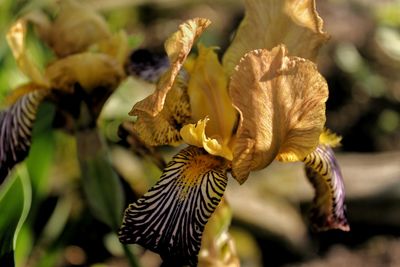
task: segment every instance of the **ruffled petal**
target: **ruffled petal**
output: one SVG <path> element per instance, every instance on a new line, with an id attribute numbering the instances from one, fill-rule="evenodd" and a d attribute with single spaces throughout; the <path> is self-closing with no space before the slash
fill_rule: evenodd
<path id="1" fill-rule="evenodd" d="M 195 61 L 193 66 L 189 72 L 190 76 L 188 91 L 193 120 L 197 121 L 206 117 L 210 118 L 206 129 L 207 136 L 220 139 L 226 142 L 231 138 L 233 129 L 236 121 L 237 115 L 236 111 L 233 107 L 228 93 L 227 82 L 227 78 L 215 52 L 213 47 L 207 48 L 202 45 L 198 45 L 199 54 Z"/>
<path id="2" fill-rule="evenodd" d="M 323 231 L 331 229 L 339 229 L 345 231 L 349 231 L 350 229 L 346 216 L 345 203 L 344 205 L 345 194 L 343 178 L 339 167 L 332 150 L 329 145 L 319 145 L 314 152 L 313 152 L 304 159 L 304 163 L 306 164 L 306 174 L 309 180 L 315 188 L 315 195 L 313 208 L 311 212 L 311 220 L 315 229 L 319 231 Z"/>
<path id="3" fill-rule="evenodd" d="M 113 58 L 107 55 L 98 53 L 91 53 L 87 52 L 85 53 L 72 55 L 56 61 L 47 67 L 46 72 L 46 76 L 51 82 L 51 87 L 62 90 L 69 91 L 73 90 L 75 84 L 77 83 L 88 92 L 95 88 L 102 87 L 114 89 L 120 82 L 124 76 L 124 72 L 122 66 Z"/>
<path id="4" fill-rule="evenodd" d="M 207 123 L 209 120 L 208 116 L 204 119 L 199 121 L 195 124 L 188 124 L 183 127 L 180 132 L 182 138 L 187 144 L 203 148 L 209 153 L 216 156 L 220 156 L 225 158 L 229 160 L 233 159 L 232 151 L 227 142 L 223 142 L 225 141 L 220 139 L 209 138 L 206 134 L 206 129 Z"/>
<path id="5" fill-rule="evenodd" d="M 190 121 L 191 117 L 189 98 L 187 92 L 187 82 L 181 78 L 177 78 L 172 89 L 168 92 L 163 110 L 155 116 L 152 116 L 145 112 L 138 110 L 134 112 L 138 117 L 136 122 L 131 123 L 132 129 L 144 143 L 151 146 L 168 145 L 178 145 L 181 141 L 180 131 L 183 125 L 184 125 Z"/>
<path id="6" fill-rule="evenodd" d="M 163 108 L 166 96 L 168 92 L 172 87 L 176 77 L 181 69 L 193 45 L 196 40 L 208 26 L 210 23 L 209 19 L 199 18 L 188 20 L 179 26 L 179 30 L 172 35 L 165 43 L 165 49 L 170 61 L 170 67 L 164 76 L 162 76 L 159 81 L 155 92 L 141 101 L 135 104 L 130 113 L 131 115 L 135 113 L 135 110 L 139 110 L 147 113 L 152 116 L 157 115 Z"/>
<path id="7" fill-rule="evenodd" d="M 212 156 L 202 149 L 191 146 L 177 154 L 167 166 L 158 182 L 141 198 L 126 209 L 122 226 L 119 232 L 119 238 L 122 243 L 137 243 L 160 254 L 164 261 L 168 262 L 168 266 L 179 266 L 184 265 L 197 266 L 197 256 L 200 249 L 202 235 L 205 225 L 221 200 L 227 184 L 227 163 L 221 158 Z"/>
<path id="8" fill-rule="evenodd" d="M 10 29 L 7 34 L 7 40 L 18 66 L 23 73 L 35 83 L 46 87 L 50 84 L 48 82 L 34 62 L 27 53 L 27 50 L 25 44 L 26 34 L 27 28 L 27 24 L 25 20 L 18 20 Z"/>
<path id="9" fill-rule="evenodd" d="M 223 64 L 228 74 L 232 73 L 235 67 L 239 62 L 240 58 L 250 51 L 257 49 L 271 49 L 280 44 L 284 44 L 288 49 L 290 55 L 305 58 L 314 61 L 321 45 L 328 39 L 328 35 L 323 31 L 323 22 L 316 10 L 315 0 L 245 0 L 246 15 L 240 25 L 235 37 L 223 58 Z"/>
<path id="10" fill-rule="evenodd" d="M 36 119 L 36 115 L 38 108 L 45 96 L 46 96 L 51 92 L 48 90 L 44 90 L 36 85 L 30 84 L 29 92 L 19 97 L 17 101 L 6 110 L 0 112 L 0 184 L 2 183 L 12 168 L 18 163 L 24 160 L 28 154 L 31 143 L 31 137 L 33 124 Z"/>
<path id="11" fill-rule="evenodd" d="M 314 63 L 303 59 L 288 56 L 285 46 L 278 46 L 271 51 L 265 50 L 259 50 L 251 51 L 242 58 L 231 79 L 230 86 L 230 93 L 233 104 L 240 113 L 240 119 L 235 141 L 233 147 L 233 164 L 232 168 L 234 177 L 241 183 L 247 179 L 250 171 L 265 168 L 276 158 L 283 161 L 296 161 L 301 160 L 313 151 L 318 144 L 318 140 L 325 122 L 325 105 L 328 95 L 328 88 L 325 80 L 318 72 Z"/>

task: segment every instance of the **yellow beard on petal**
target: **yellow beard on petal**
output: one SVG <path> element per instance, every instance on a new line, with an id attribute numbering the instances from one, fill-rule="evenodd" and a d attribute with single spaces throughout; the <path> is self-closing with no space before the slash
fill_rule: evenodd
<path id="1" fill-rule="evenodd" d="M 221 160 L 206 154 L 200 155 L 192 159 L 185 169 L 182 171 L 181 178 L 178 183 L 182 189 L 179 195 L 179 199 L 184 200 L 187 198 L 187 194 L 190 192 L 191 188 L 199 186 L 201 181 L 198 177 L 203 175 L 211 169 L 213 169 L 221 165 Z"/>
<path id="2" fill-rule="evenodd" d="M 336 147 L 341 145 L 340 142 L 342 138 L 341 136 L 337 135 L 330 130 L 326 128 L 325 128 L 321 134 L 319 138 L 319 143 L 324 145 L 328 145 L 331 147 Z"/>

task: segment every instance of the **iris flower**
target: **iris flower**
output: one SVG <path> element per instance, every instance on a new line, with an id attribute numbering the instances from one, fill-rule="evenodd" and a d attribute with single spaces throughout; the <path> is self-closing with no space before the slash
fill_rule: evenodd
<path id="1" fill-rule="evenodd" d="M 37 11 L 28 14 L 14 23 L 7 34 L 7 40 L 19 68 L 29 78 L 28 82 L 13 90 L 8 98 L 9 107 L 0 112 L 0 184 L 6 177 L 15 164 L 21 161 L 28 155 L 31 142 L 31 132 L 39 106 L 46 99 L 56 102 L 60 106 L 64 105 L 69 113 L 80 112 L 80 103 L 90 104 L 91 120 L 95 121 L 105 101 L 125 76 L 123 65 L 128 53 L 127 38 L 124 32 L 112 34 L 103 18 L 88 7 L 72 0 L 61 1 L 60 12 L 54 21 L 49 21 L 48 17 Z M 53 51 L 56 57 L 43 71 L 37 66 L 30 56 L 26 44 L 27 27 L 30 22 L 34 25 L 40 37 Z"/>
<path id="2" fill-rule="evenodd" d="M 127 207 L 119 234 L 122 243 L 137 243 L 160 254 L 166 264 L 196 266 L 204 227 L 221 200 L 227 185 L 229 172 L 241 185 L 248 179 L 250 172 L 265 168 L 275 159 L 284 162 L 304 161 L 306 168 L 306 174 L 317 191 L 311 217 L 315 228 L 325 230 L 334 228 L 349 231 L 345 213 L 343 180 L 331 147 L 338 145 L 340 138 L 325 129 L 325 103 L 328 97 L 328 86 L 314 63 L 319 48 L 329 38 L 323 30 L 323 22 L 317 13 L 314 0 L 247 0 L 245 16 L 230 46 L 220 62 L 213 47 L 198 46 L 198 56 L 194 59 L 186 59 L 196 40 L 209 25 L 210 21 L 203 18 L 191 19 L 181 24 L 178 29 L 164 44 L 171 66 L 159 79 L 155 92 L 143 100 L 135 104 L 130 114 L 138 117 L 131 125 L 132 129 L 146 143 L 153 146 L 187 144 L 168 164 L 157 183 L 142 197 Z"/>

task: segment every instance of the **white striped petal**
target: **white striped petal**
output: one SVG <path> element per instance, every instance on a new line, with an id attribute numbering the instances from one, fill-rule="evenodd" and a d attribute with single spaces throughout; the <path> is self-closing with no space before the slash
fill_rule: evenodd
<path id="1" fill-rule="evenodd" d="M 119 233 L 121 243 L 137 243 L 159 254 L 171 266 L 189 265 L 196 266 L 197 262 L 197 255 L 200 249 L 201 239 L 205 225 L 219 203 L 227 186 L 227 162 L 222 158 L 209 155 L 204 149 L 190 146 L 176 155 L 165 169 L 159 181 L 141 198 L 127 208 L 122 226 Z"/>
<path id="2" fill-rule="evenodd" d="M 36 91 L 31 91 L 22 96 L 6 110 L 0 112 L 0 185 L 8 174 L 11 169 L 18 163 L 25 159 L 28 154 L 31 143 L 31 135 L 33 124 L 36 118 L 36 113 L 39 106 L 43 99 L 50 91 L 48 90 L 34 90 Z"/>
<path id="3" fill-rule="evenodd" d="M 311 220 L 315 229 L 321 231 L 332 229 L 340 229 L 344 231 L 349 231 L 350 229 L 346 217 L 344 199 L 345 201 L 345 194 L 343 178 L 338 164 L 335 158 L 333 150 L 328 145 L 319 145 L 314 152 L 307 156 L 304 160 L 306 167 L 306 175 L 314 187 L 316 192 L 314 200 L 314 205 L 311 212 Z"/>

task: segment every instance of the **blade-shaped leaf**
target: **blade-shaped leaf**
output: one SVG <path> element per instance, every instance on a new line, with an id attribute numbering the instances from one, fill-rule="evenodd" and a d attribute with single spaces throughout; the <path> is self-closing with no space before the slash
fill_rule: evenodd
<path id="1" fill-rule="evenodd" d="M 208 220 L 221 200 L 227 184 L 227 164 L 223 158 L 210 155 L 204 149 L 190 146 L 174 156 L 172 160 L 165 169 L 159 181 L 141 198 L 126 209 L 123 223 L 119 233 L 120 241 L 126 244 L 137 243 L 160 254 L 164 261 L 164 266 L 177 266 L 184 265 L 197 266 L 197 256 L 199 252 L 204 228 Z"/>
<path id="2" fill-rule="evenodd" d="M 54 154 L 56 147 L 54 133 L 52 125 L 56 110 L 56 106 L 52 103 L 48 102 L 43 102 L 38 109 L 37 118 L 34 124 L 32 135 L 32 143 L 28 157 L 25 162 L 27 166 L 32 185 L 33 195 L 33 202 L 35 202 L 35 197 L 42 197 L 46 190 L 50 189 L 48 181 L 51 177 L 49 175 L 49 171 L 54 161 Z"/>
<path id="3" fill-rule="evenodd" d="M 21 171 L 14 175 L 9 177 L 6 183 L 2 187 L 0 191 L 0 266 L 5 266 L 9 267 L 14 266 L 14 250 L 16 237 L 20 228 L 25 220 L 30 208 L 31 200 L 31 189 L 28 175 L 25 168 L 20 168 Z"/>
<path id="4" fill-rule="evenodd" d="M 49 90 L 36 90 L 22 96 L 12 105 L 6 110 L 0 112 L 0 184 L 2 183 L 12 168 L 18 163 L 25 159 L 28 154 L 31 143 L 32 126 L 36 118 L 36 114 L 39 106 L 43 99 L 48 94 Z"/>

